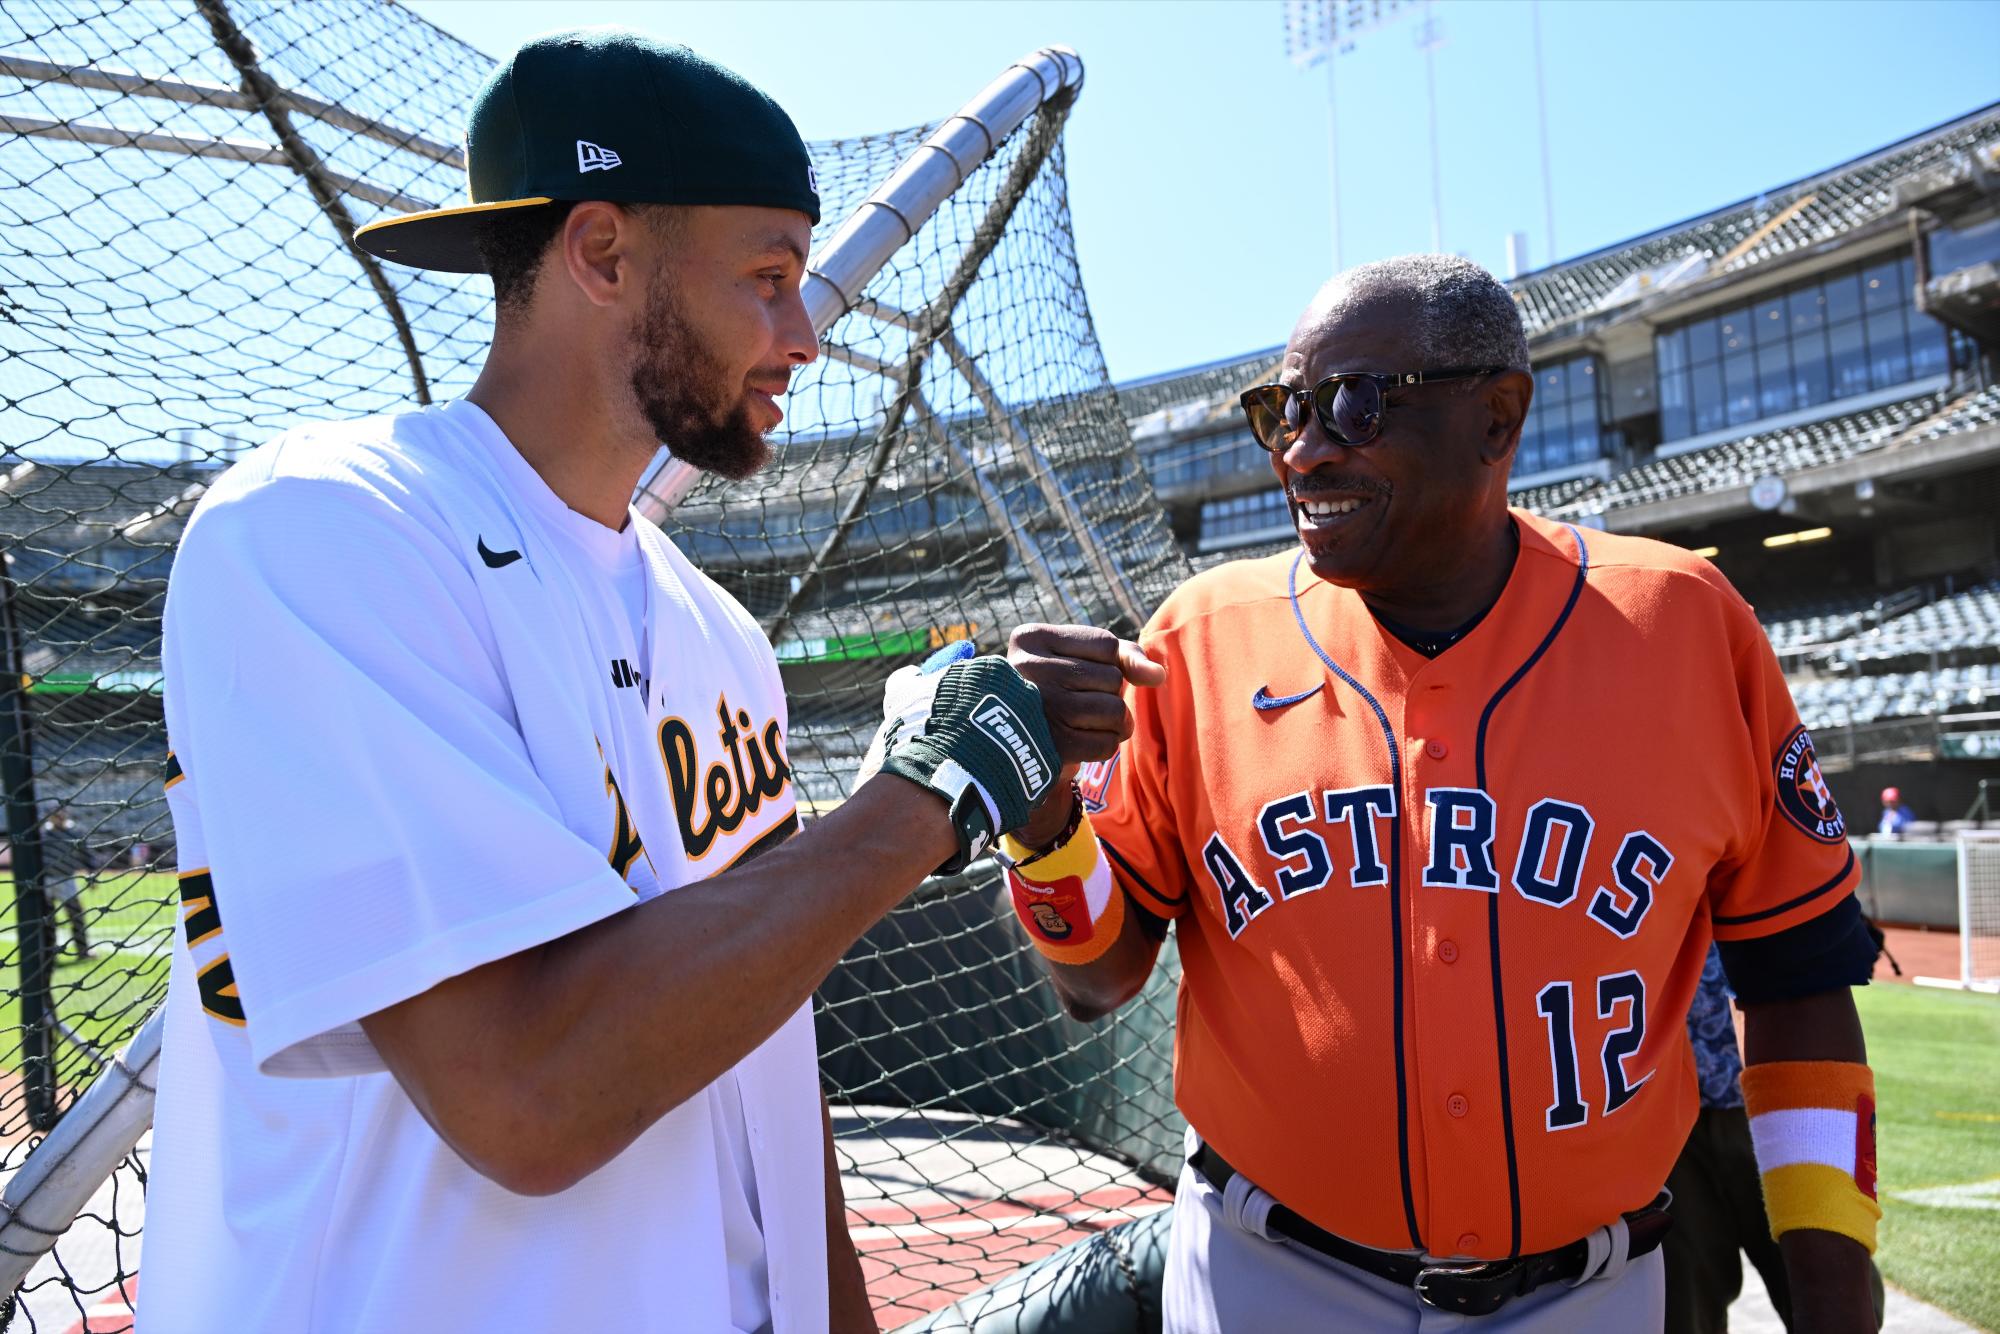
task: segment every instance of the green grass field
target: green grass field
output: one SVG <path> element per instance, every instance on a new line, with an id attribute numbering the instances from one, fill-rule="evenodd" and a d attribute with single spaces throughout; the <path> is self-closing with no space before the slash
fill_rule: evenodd
<path id="1" fill-rule="evenodd" d="M 83 897 L 94 958 L 80 961 L 71 953 L 69 919 L 58 912 L 56 933 L 59 951 L 52 984 L 57 1019 L 94 1048 L 115 1050 L 164 995 L 175 924 L 176 877 L 170 873 L 125 872 L 101 874 L 85 886 Z M 19 947 L 8 930 L 4 955 L 5 974 L 0 976 L 0 1071 L 12 1074 L 20 1066 Z M 57 1065 L 63 1083 L 87 1084 L 91 1067 L 67 1041 L 59 1045 Z M 18 1115 L 18 1093 L 10 1089 L 0 1094 L 0 1121 L 11 1123 Z M 12 909 L 12 878 L 0 873 L 0 903 Z"/>
<path id="2" fill-rule="evenodd" d="M 1880 1194 L 1884 1210 L 1878 1263 L 1888 1281 L 1984 1329 L 2000 1331 L 2000 1188 L 1982 1198 L 1915 1202 L 1897 1197 L 1908 1192 L 2000 1181 L 2000 998 L 1877 984 L 1857 993 L 1877 1082 Z"/>

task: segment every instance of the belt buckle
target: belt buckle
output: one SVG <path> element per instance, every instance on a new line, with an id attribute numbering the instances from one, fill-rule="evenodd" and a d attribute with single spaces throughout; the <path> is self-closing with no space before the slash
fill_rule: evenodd
<path id="1" fill-rule="evenodd" d="M 1498 1311 L 1514 1294 L 1504 1286 L 1494 1282 L 1513 1272 L 1517 1267 L 1514 1262 L 1475 1262 L 1466 1264 L 1427 1265 L 1420 1269 L 1413 1283 L 1416 1294 L 1423 1303 L 1433 1308 L 1463 1315 L 1486 1316 Z M 1439 1278 L 1463 1280 L 1468 1284 L 1462 1296 L 1447 1297 L 1431 1292 L 1430 1283 Z"/>

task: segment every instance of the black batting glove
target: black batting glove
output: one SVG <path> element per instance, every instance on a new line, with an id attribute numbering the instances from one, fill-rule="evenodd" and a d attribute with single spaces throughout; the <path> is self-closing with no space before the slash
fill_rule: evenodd
<path id="1" fill-rule="evenodd" d="M 952 664 L 944 672 L 922 731 L 897 742 L 881 768 L 944 796 L 960 843 L 959 852 L 937 869 L 936 875 L 960 872 L 998 837 L 1025 824 L 1036 805 L 1055 785 L 1060 762 L 1042 710 L 1040 692 L 1000 656 L 983 656 Z"/>

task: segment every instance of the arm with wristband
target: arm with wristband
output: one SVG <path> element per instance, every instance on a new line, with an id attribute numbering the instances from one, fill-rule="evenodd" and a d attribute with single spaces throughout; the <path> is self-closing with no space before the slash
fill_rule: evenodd
<path id="1" fill-rule="evenodd" d="M 1011 834 L 1002 838 L 996 853 L 1006 867 L 1012 903 L 1037 950 L 1054 962 L 1078 967 L 1100 958 L 1120 935 L 1125 915 L 1124 897 L 1114 884 L 1079 791 L 1073 781 L 1068 792 L 1068 811 L 1063 828 L 1055 837 L 1030 844 Z"/>
<path id="2" fill-rule="evenodd" d="M 1166 930 L 1165 919 L 1128 901 L 1128 892 L 1113 874 L 1108 845 L 1101 843 L 1075 787 L 1045 805 L 999 849 L 1011 862 L 1007 876 L 1010 902 L 1027 937 L 1046 961 L 1057 994 L 1069 1016 L 1086 1022 L 1108 1015 L 1139 993 L 1153 971 Z M 1139 645 L 1087 626 L 1019 626 L 1010 639 L 1009 661 L 1041 690 L 1053 730 L 1078 754 L 1098 748 L 1129 768 L 1139 720 L 1168 676 L 1167 668 Z"/>
<path id="3" fill-rule="evenodd" d="M 1037 839 L 1027 832 L 1001 840 L 1000 856 L 1013 859 L 1007 873 L 1009 900 L 1029 940 L 1046 961 L 1059 998 L 1070 1017 L 1087 1022 L 1110 1014 L 1139 992 L 1153 971 L 1166 930 L 1166 920 L 1128 902 L 1127 892 L 1119 886 L 1078 794 L 1071 788 L 1069 819 L 1056 837 Z"/>
<path id="4" fill-rule="evenodd" d="M 1111 758 L 1132 731 L 1132 715 L 1123 693 L 1126 685 L 1149 688 L 1165 680 L 1166 670 L 1135 644 L 1091 627 L 1026 625 L 1012 633 L 1008 661 L 1037 689 L 1055 746 L 1068 762 L 1024 823 L 992 847 L 994 858 L 1006 866 L 1010 900 L 1028 938 L 1049 962 L 1057 990 L 1071 1016 L 1088 1020 L 1110 1012 L 1138 992 L 1153 969 L 1165 924 L 1146 911 L 1128 910 L 1073 783 L 1078 761 Z M 945 671 L 972 655 L 970 644 L 949 644 L 923 663 L 898 669 L 884 687 L 885 718 L 854 781 L 858 789 L 900 741 L 927 726 Z"/>
<path id="5" fill-rule="evenodd" d="M 1874 1089 L 1861 1027 L 1849 988 L 1745 1006 L 1745 1067 L 1742 1084 L 1772 1230 L 1784 1256 L 1793 1299 L 1794 1328 L 1818 1331 L 1874 1331 L 1876 1325 L 1868 1275 L 1881 1211 L 1876 1198 Z"/>
<path id="6" fill-rule="evenodd" d="M 1745 1021 L 1743 1092 L 1773 1236 L 1786 1260 L 1794 1329 L 1862 1334 L 1877 1328 L 1868 1261 L 1876 1243 L 1874 1090 L 1851 988 L 1869 980 L 1876 952 L 1855 898 L 1856 864 L 1776 659 L 1747 606 L 1732 595 L 1728 605 L 1747 762 L 1738 847 L 1711 884 L 1711 918 L 1722 961 Z"/>

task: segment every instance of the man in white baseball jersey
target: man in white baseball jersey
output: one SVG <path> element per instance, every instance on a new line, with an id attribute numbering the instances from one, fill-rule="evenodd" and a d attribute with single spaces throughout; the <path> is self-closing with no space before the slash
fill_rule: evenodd
<path id="1" fill-rule="evenodd" d="M 172 964 L 138 1324 L 148 1334 L 221 1331 L 872 1329 L 819 1096 L 808 996 L 847 947 L 930 871 L 956 868 L 1026 817 L 1062 763 L 1033 688 L 996 657 L 954 665 L 924 731 L 894 747 L 877 778 L 797 841 L 783 692 L 773 653 L 754 621 L 627 504 L 659 441 L 699 468 L 745 478 L 762 462 L 790 374 L 817 354 L 799 290 L 818 202 L 806 149 L 782 109 L 726 69 L 623 30 L 589 29 L 531 40 L 480 91 L 466 140 L 472 205 L 373 224 L 359 243 L 400 263 L 492 274 L 500 311 L 490 357 L 467 399 L 404 415 L 300 428 L 261 448 L 214 484 L 188 524 L 168 596 L 164 660 L 184 932 Z"/>

